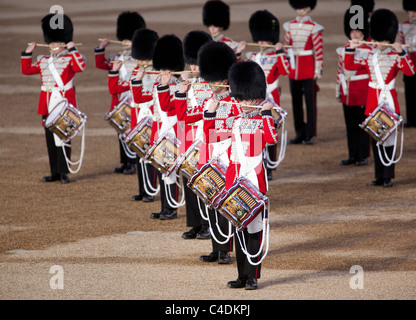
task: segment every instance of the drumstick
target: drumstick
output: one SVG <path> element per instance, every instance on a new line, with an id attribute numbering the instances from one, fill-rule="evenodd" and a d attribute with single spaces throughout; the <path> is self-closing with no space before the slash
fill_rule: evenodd
<path id="1" fill-rule="evenodd" d="M 360 44 L 364 44 L 377 45 L 386 46 L 390 46 L 390 47 L 394 45 L 392 44 L 385 43 L 370 41 L 359 41 Z M 405 44 L 401 44 L 402 47 L 408 47 L 411 45 Z M 348 40 L 349 42 L 353 42 L 353 40 Z"/>
<path id="2" fill-rule="evenodd" d="M 109 43 L 119 44 L 123 44 L 123 43 L 122 41 L 114 40 L 109 40 L 108 38 Z M 100 41 L 104 41 L 106 39 L 99 38 L 98 40 Z M 127 46 L 131 46 L 131 44 L 127 44 Z"/>
<path id="3" fill-rule="evenodd" d="M 37 42 L 36 46 L 43 47 L 48 47 L 49 49 L 50 45 L 48 44 L 44 44 L 40 43 L 38 44 Z M 66 44 L 62 44 L 58 46 L 55 48 L 65 47 L 68 45 Z M 81 46 L 83 44 L 81 43 L 76 43 L 73 45 L 77 46 Z M 26 45 L 30 45 L 34 43 L 29 43 Z"/>
<path id="4" fill-rule="evenodd" d="M 262 108 L 262 106 L 254 105 L 246 105 L 241 103 L 233 102 L 224 101 L 220 101 L 220 104 L 232 104 L 239 105 L 243 107 L 260 108 Z M 274 107 L 271 109 L 280 110 L 282 109 L 279 107 Z"/>
<path id="5" fill-rule="evenodd" d="M 184 74 L 182 73 L 192 72 L 190 71 L 170 71 L 170 74 L 177 75 Z M 161 71 L 149 71 L 145 73 L 152 74 L 160 74 L 163 72 Z"/>
<path id="6" fill-rule="evenodd" d="M 189 83 L 192 85 L 208 85 L 216 87 L 229 87 L 229 85 L 222 84 L 218 84 L 202 83 Z"/>
<path id="7" fill-rule="evenodd" d="M 246 43 L 246 45 L 253 46 L 257 46 L 266 47 L 273 48 L 276 46 L 274 45 L 261 45 L 257 43 Z M 284 48 L 292 48 L 292 46 L 288 45 L 283 45 Z"/>

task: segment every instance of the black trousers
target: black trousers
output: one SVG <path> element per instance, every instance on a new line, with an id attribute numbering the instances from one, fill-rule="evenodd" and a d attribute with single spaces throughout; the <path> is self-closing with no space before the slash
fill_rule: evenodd
<path id="1" fill-rule="evenodd" d="M 406 112 L 406 122 L 414 126 L 416 126 L 416 91 L 416 75 L 410 76 L 405 76 L 405 74 L 403 78 L 404 82 L 405 90 Z"/>
<path id="2" fill-rule="evenodd" d="M 44 127 L 45 131 L 46 142 L 49 159 L 50 170 L 51 174 L 69 173 L 68 167 L 65 158 L 62 147 L 55 145 L 54 135 L 52 131 Z M 65 147 L 65 151 L 68 158 L 70 160 L 71 152 L 71 146 Z M 70 144 L 70 142 L 66 144 Z"/>
<path id="3" fill-rule="evenodd" d="M 223 251 L 229 252 L 233 251 L 233 236 L 228 241 L 223 244 L 218 243 L 215 239 L 216 239 L 220 242 L 224 242 L 226 238 L 220 234 L 216 225 L 218 218 L 218 226 L 220 227 L 221 231 L 224 235 L 228 235 L 230 232 L 229 227 L 228 220 L 218 212 L 212 209 L 208 209 L 208 218 L 209 218 L 212 230 L 211 232 L 213 236 L 211 236 L 212 246 L 212 252 Z M 205 211 L 205 205 L 201 200 L 201 209 Z M 234 232 L 231 230 L 231 234 Z"/>
<path id="4" fill-rule="evenodd" d="M 185 199 L 186 219 L 186 223 L 187 227 L 197 227 L 208 226 L 208 222 L 202 218 L 200 212 L 198 203 L 199 199 L 195 192 L 192 191 L 187 185 L 188 179 L 184 176 L 182 176 L 182 180 L 183 184 Z M 202 200 L 201 202 L 201 210 L 205 210 L 205 206 L 202 206 Z"/>
<path id="5" fill-rule="evenodd" d="M 365 109 L 365 106 L 348 106 L 343 103 L 344 120 L 345 120 L 347 136 L 347 142 L 349 158 L 356 160 L 361 160 L 365 159 L 369 157 L 370 143 L 370 136 L 362 129 L 358 126 L 367 118 L 364 113 Z"/>
<path id="6" fill-rule="evenodd" d="M 160 191 L 161 208 L 161 212 L 169 212 L 174 211 L 177 209 L 170 205 L 167 199 L 167 195 L 165 191 L 165 183 L 163 179 L 162 178 L 162 173 L 158 170 L 155 168 L 156 172 L 157 170 L 157 175 L 159 179 Z M 178 184 L 175 183 L 167 185 L 167 188 L 169 188 L 171 196 L 176 201 L 178 201 Z"/>
<path id="7" fill-rule="evenodd" d="M 140 163 L 140 159 L 137 155 L 136 160 L 137 169 L 138 181 L 138 190 L 140 195 L 145 196 L 150 196 L 150 195 L 146 193 L 146 190 L 144 186 L 145 181 L 143 177 L 144 175 L 142 164 Z M 152 165 L 148 163 L 147 163 L 143 165 L 146 167 L 147 171 L 148 180 L 146 183 L 150 184 L 153 188 L 156 188 L 157 184 L 157 179 L 156 168 Z"/>
<path id="8" fill-rule="evenodd" d="M 260 278 L 261 272 L 261 264 L 255 266 L 255 265 L 250 264 L 249 259 L 246 255 L 242 250 L 240 242 L 237 238 L 235 239 L 236 245 L 236 256 L 238 272 L 238 277 L 243 279 L 247 279 L 249 277 L 253 277 L 256 279 Z M 262 231 L 256 233 L 250 234 L 246 229 L 240 233 L 240 237 L 241 243 L 245 239 L 246 246 L 249 253 L 253 255 L 257 253 L 260 249 L 262 241 L 262 237 L 263 233 Z M 262 256 L 262 253 L 257 257 L 251 260 L 254 263 L 260 260 Z M 241 233 L 245 234 L 244 235 L 244 239 L 243 237 Z"/>
<path id="9" fill-rule="evenodd" d="M 128 157 L 120 139 L 118 139 L 119 143 L 120 159 L 120 163 L 124 165 L 126 165 L 128 163 L 134 164 L 135 163 L 135 159 L 132 159 Z"/>
<path id="10" fill-rule="evenodd" d="M 316 80 L 312 79 L 300 80 L 296 80 L 290 79 L 290 90 L 292 98 L 292 105 L 296 137 L 302 139 L 309 139 L 316 136 L 317 128 L 316 129 L 317 119 L 316 96 Z M 303 107 L 303 97 L 305 98 L 306 112 L 306 123 L 305 120 L 305 115 Z"/>
<path id="11" fill-rule="evenodd" d="M 372 150 L 374 155 L 375 173 L 375 178 L 378 179 L 393 179 L 395 175 L 395 165 L 393 164 L 389 166 L 386 166 L 381 162 L 379 154 L 377 145 L 377 141 L 373 139 L 371 139 Z M 386 147 L 386 152 L 389 158 L 391 158 L 393 153 L 393 146 L 389 147 Z M 385 163 L 387 161 L 385 158 L 383 150 L 381 148 L 381 154 Z"/>

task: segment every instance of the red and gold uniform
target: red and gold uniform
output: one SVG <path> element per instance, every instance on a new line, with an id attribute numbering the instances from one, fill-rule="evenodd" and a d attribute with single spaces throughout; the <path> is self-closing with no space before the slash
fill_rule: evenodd
<path id="1" fill-rule="evenodd" d="M 290 62 L 290 70 L 289 75 L 292 100 L 292 104 L 296 137 L 288 142 L 297 144 L 300 143 L 309 144 L 313 144 L 313 138 L 317 133 L 317 113 L 316 98 L 317 88 L 316 79 L 321 76 L 323 68 L 323 42 L 322 33 L 324 28 L 308 16 L 298 17 L 294 20 L 284 23 L 283 27 L 286 32 L 285 37 L 285 44 L 293 48 L 288 48 L 287 52 Z M 306 111 L 306 117 L 304 117 L 303 104 L 303 96 L 305 97 Z"/>
<path id="2" fill-rule="evenodd" d="M 373 49 L 365 60 L 357 61 L 354 58 L 356 49 L 345 48 L 345 68 L 349 70 L 365 70 L 369 76 L 368 90 L 365 114 L 368 115 L 377 107 L 380 102 L 380 98 L 384 98 L 389 99 L 390 104 L 394 109 L 397 114 L 400 114 L 400 110 L 394 83 L 399 71 L 401 71 L 406 75 L 411 76 L 415 74 L 414 66 L 409 56 L 404 51 L 400 53 L 395 52 L 391 47 L 388 47 L 382 51 L 378 49 Z M 376 75 L 375 67 L 377 63 L 381 72 L 383 83 L 379 82 Z M 383 85 L 386 89 L 382 92 Z"/>
<path id="3" fill-rule="evenodd" d="M 399 54 L 394 50 L 392 46 L 381 46 L 381 45 L 369 52 L 367 59 L 360 61 L 354 60 L 355 49 L 345 48 L 345 68 L 349 70 L 358 70 L 365 69 L 369 76 L 368 91 L 365 111 L 365 115 L 370 115 L 381 102 L 385 102 L 391 110 L 400 115 L 400 110 L 397 95 L 395 88 L 395 80 L 400 70 L 407 76 L 411 76 L 415 74 L 415 68 L 410 58 L 403 49 Z M 394 43 L 398 30 L 398 23 L 396 15 L 388 9 L 378 9 L 372 14 L 370 22 L 370 35 L 373 40 L 380 42 Z M 391 179 L 394 178 L 395 170 L 394 162 L 389 165 L 385 165 L 386 159 L 381 159 L 379 153 L 379 146 L 375 139 L 371 139 L 372 148 L 374 156 L 375 170 L 375 174 L 376 180 L 371 182 L 371 185 L 384 185 L 384 187 L 392 187 Z M 397 132 L 384 142 L 382 147 L 389 158 L 394 159 L 395 139 Z"/>
<path id="4" fill-rule="evenodd" d="M 38 107 L 38 115 L 46 116 L 49 114 L 48 107 L 52 91 L 55 90 L 59 90 L 58 86 L 48 67 L 49 63 L 53 63 L 61 78 L 64 85 L 64 97 L 76 108 L 77 104 L 75 92 L 73 85 L 73 79 L 76 73 L 81 72 L 85 69 L 85 59 L 76 48 L 72 48 L 69 50 L 65 50 L 56 55 L 42 55 L 38 57 L 36 62 L 33 62 L 31 53 L 22 52 L 21 61 L 21 73 L 27 75 L 41 74 L 41 90 Z"/>

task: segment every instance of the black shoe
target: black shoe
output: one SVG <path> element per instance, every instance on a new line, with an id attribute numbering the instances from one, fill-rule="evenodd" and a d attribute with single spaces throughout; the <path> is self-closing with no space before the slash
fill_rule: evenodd
<path id="1" fill-rule="evenodd" d="M 250 277 L 246 282 L 245 287 L 246 290 L 256 290 L 258 286 L 257 285 L 257 281 L 254 277 Z"/>
<path id="2" fill-rule="evenodd" d="M 367 159 L 360 159 L 362 160 L 357 160 L 355 163 L 356 166 L 360 166 L 367 165 L 368 163 Z"/>
<path id="3" fill-rule="evenodd" d="M 66 173 L 61 173 L 60 176 L 60 181 L 62 184 L 66 184 L 70 182 L 70 180 L 67 175 Z"/>
<path id="4" fill-rule="evenodd" d="M 238 278 L 234 281 L 229 281 L 227 284 L 228 287 L 231 288 L 242 288 L 246 286 L 247 279 Z"/>
<path id="5" fill-rule="evenodd" d="M 352 158 L 347 158 L 349 159 L 341 160 L 340 163 L 342 165 L 350 165 L 356 163 L 356 160 Z"/>
<path id="6" fill-rule="evenodd" d="M 392 181 L 390 180 L 392 179 L 385 179 L 383 183 L 383 186 L 386 187 L 392 187 L 393 185 Z"/>
<path id="7" fill-rule="evenodd" d="M 307 138 L 303 140 L 302 143 L 302 144 L 307 145 L 313 145 L 314 141 L 313 138 Z"/>
<path id="8" fill-rule="evenodd" d="M 130 175 L 135 173 L 136 172 L 135 169 L 134 165 L 130 163 L 127 163 L 123 171 L 123 174 Z"/>
<path id="9" fill-rule="evenodd" d="M 200 260 L 204 262 L 214 262 L 218 261 L 218 252 L 212 252 L 208 255 L 204 255 L 200 256 Z"/>
<path id="10" fill-rule="evenodd" d="M 201 226 L 196 226 L 198 227 L 194 227 L 188 231 L 183 233 L 182 236 L 182 238 L 187 239 L 194 239 L 196 238 L 198 233 L 201 229 Z"/>
<path id="11" fill-rule="evenodd" d="M 375 180 L 370 182 L 370 185 L 373 186 L 380 186 L 384 184 L 384 180 L 382 179 L 377 179 Z"/>
<path id="12" fill-rule="evenodd" d="M 56 180 L 60 179 L 60 174 L 53 174 L 49 176 L 45 176 L 41 179 L 45 182 L 49 182 L 58 181 Z"/>
<path id="13" fill-rule="evenodd" d="M 150 218 L 153 219 L 159 219 L 161 214 L 160 212 L 158 213 L 151 213 Z"/>
<path id="14" fill-rule="evenodd" d="M 125 164 L 120 167 L 117 167 L 113 169 L 113 172 L 116 173 L 123 173 L 125 168 L 126 168 L 126 165 Z"/>
<path id="15" fill-rule="evenodd" d="M 175 210 L 168 210 L 170 211 L 165 211 L 160 214 L 160 218 L 158 219 L 163 220 L 169 220 L 176 219 L 177 217 L 177 211 Z"/>
<path id="16" fill-rule="evenodd" d="M 207 239 L 211 239 L 211 233 L 209 227 L 205 226 L 203 226 L 197 234 L 196 237 L 198 239 L 206 240 Z"/>
<path id="17" fill-rule="evenodd" d="M 154 202 L 154 198 L 153 196 L 149 196 L 145 195 L 142 200 L 144 202 Z"/>
<path id="18" fill-rule="evenodd" d="M 301 144 L 303 140 L 304 139 L 300 137 L 296 137 L 296 138 L 289 140 L 289 144 Z"/>
<path id="19" fill-rule="evenodd" d="M 143 195 L 139 194 L 135 195 L 134 194 L 131 198 L 132 201 L 142 201 L 144 197 Z"/>
<path id="20" fill-rule="evenodd" d="M 218 264 L 228 264 L 230 263 L 230 259 L 229 252 L 223 251 L 219 251 L 218 256 Z"/>

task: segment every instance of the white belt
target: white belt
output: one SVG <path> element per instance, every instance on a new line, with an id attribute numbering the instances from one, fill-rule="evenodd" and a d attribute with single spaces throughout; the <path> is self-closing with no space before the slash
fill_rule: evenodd
<path id="1" fill-rule="evenodd" d="M 344 95 L 348 95 L 348 90 L 347 81 L 356 81 L 366 79 L 370 78 L 368 74 L 356 75 L 355 75 L 348 77 L 347 75 L 347 77 L 343 74 L 339 74 L 339 79 L 340 79 L 343 90 Z"/>
<path id="2" fill-rule="evenodd" d="M 294 51 L 294 55 L 301 56 L 311 55 L 313 54 L 313 50 L 296 50 L 298 51 Z"/>
<path id="3" fill-rule="evenodd" d="M 382 89 L 382 87 L 378 82 L 370 81 L 369 84 L 370 87 L 376 89 Z M 390 83 L 385 85 L 384 88 L 386 90 L 390 90 L 394 89 L 395 82 L 393 79 Z"/>
<path id="4" fill-rule="evenodd" d="M 295 55 L 298 56 L 302 56 L 313 55 L 313 50 L 293 50 L 293 48 L 289 48 L 288 50 L 288 54 L 290 58 L 290 64 L 292 69 L 295 69 L 296 67 L 295 59 Z"/>
<path id="5" fill-rule="evenodd" d="M 67 91 L 72 88 L 73 88 L 73 80 L 71 80 L 66 84 L 64 85 L 63 90 L 62 90 L 58 87 L 51 87 L 41 86 L 41 91 L 50 92 L 54 91 L 54 90 L 63 91 Z"/>

